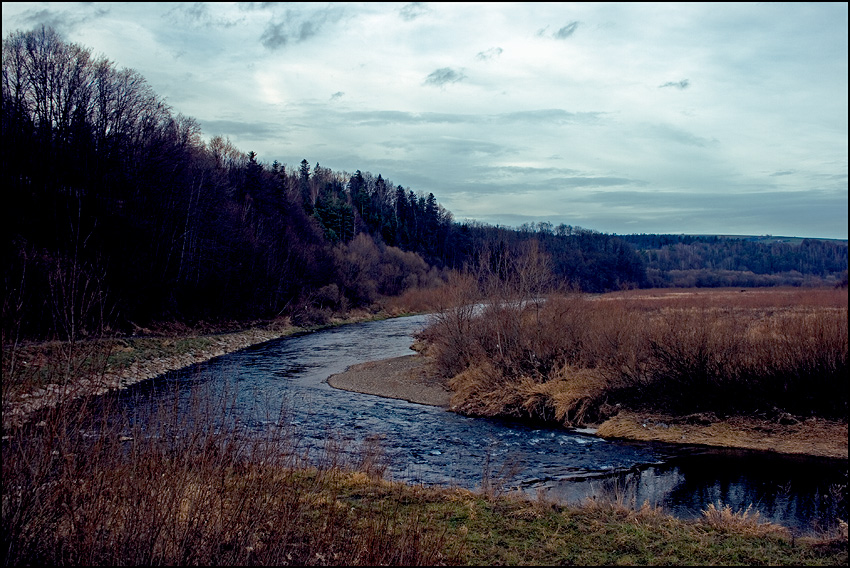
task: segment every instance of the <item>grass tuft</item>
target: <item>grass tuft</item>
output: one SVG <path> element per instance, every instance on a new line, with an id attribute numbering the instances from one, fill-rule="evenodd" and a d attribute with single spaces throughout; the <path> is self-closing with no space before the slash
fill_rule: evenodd
<path id="1" fill-rule="evenodd" d="M 773 535 L 790 536 L 788 529 L 774 523 L 763 521 L 760 517 L 760 513 L 750 505 L 743 509 L 735 511 L 727 503 L 726 505 L 709 503 L 706 509 L 702 511 L 703 520 L 706 524 L 714 529 L 755 536 L 764 536 Z"/>

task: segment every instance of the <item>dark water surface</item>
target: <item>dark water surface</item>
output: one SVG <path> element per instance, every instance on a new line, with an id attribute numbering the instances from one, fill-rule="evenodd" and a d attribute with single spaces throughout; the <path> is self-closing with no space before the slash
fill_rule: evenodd
<path id="1" fill-rule="evenodd" d="M 455 485 L 471 489 L 481 488 L 483 483 L 494 483 L 565 502 L 577 502 L 593 495 L 618 496 L 627 503 L 659 505 L 680 518 L 697 518 L 710 502 L 728 504 L 736 510 L 752 505 L 766 519 L 803 531 L 832 526 L 836 518 L 846 519 L 847 461 L 792 457 L 761 453 L 606 440 L 568 430 L 512 421 L 463 417 L 438 408 L 334 389 L 325 382 L 328 377 L 358 363 L 411 354 L 412 334 L 427 325 L 426 315 L 344 326 L 269 342 L 137 385 L 116 395 L 140 419 L 159 405 L 188 404 L 192 385 L 202 385 L 212 398 L 229 400 L 238 420 L 259 436 L 281 426 L 291 427 L 299 439 L 301 448 L 318 456 L 330 437 L 343 443 L 343 452 L 360 453 L 364 440 L 376 440 L 388 461 L 387 478 L 414 483 Z"/>

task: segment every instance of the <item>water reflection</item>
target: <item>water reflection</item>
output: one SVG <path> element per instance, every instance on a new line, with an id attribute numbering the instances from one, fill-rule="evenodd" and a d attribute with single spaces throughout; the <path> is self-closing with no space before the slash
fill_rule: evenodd
<path id="1" fill-rule="evenodd" d="M 717 449 L 701 449 L 688 454 L 673 457 L 664 464 L 657 464 L 618 474 L 605 479 L 549 487 L 552 497 L 565 502 L 578 502 L 592 495 L 603 495 L 637 507 L 645 503 L 663 508 L 679 518 L 697 518 L 709 503 L 731 506 L 734 511 L 743 511 L 750 506 L 759 513 L 759 519 L 785 525 L 801 531 L 832 528 L 837 518 L 845 519 L 847 514 L 847 461 L 798 457 L 767 453 Z"/>

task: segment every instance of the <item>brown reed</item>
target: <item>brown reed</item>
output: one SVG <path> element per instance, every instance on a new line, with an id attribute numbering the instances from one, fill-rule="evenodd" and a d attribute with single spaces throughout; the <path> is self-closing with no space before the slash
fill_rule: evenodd
<path id="1" fill-rule="evenodd" d="M 322 458 L 306 463 L 295 432 L 283 426 L 267 437 L 247 436 L 230 414 L 227 398 L 219 399 L 199 389 L 189 410 L 163 406 L 145 425 L 131 424 L 127 416 L 94 400 L 77 400 L 49 409 L 37 419 L 3 432 L 3 564 L 150 565 L 399 565 L 431 565 L 445 562 L 443 534 L 432 530 L 429 515 L 422 506 L 400 507 L 392 497 L 349 501 L 347 495 L 364 492 L 351 486 L 377 487 L 383 483 L 380 450 L 374 439 L 355 452 L 357 463 L 349 463 L 332 435 Z"/>
<path id="2" fill-rule="evenodd" d="M 573 425 L 597 421 L 616 405 L 638 410 L 683 414 L 711 411 L 719 415 L 781 413 L 839 419 L 847 417 L 847 293 L 841 289 L 795 290 L 719 291 L 656 294 L 560 295 L 541 301 L 487 303 L 476 315 L 456 308 L 441 312 L 421 337 L 431 344 L 436 368 L 456 392 L 452 402 L 456 410 L 475 415 L 528 416 Z"/>

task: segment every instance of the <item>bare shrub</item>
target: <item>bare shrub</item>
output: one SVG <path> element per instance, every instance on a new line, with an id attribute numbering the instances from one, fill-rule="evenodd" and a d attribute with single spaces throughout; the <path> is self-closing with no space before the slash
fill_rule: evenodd
<path id="1" fill-rule="evenodd" d="M 614 294 L 598 297 L 574 294 L 551 296 L 545 302 L 492 300 L 477 307 L 469 304 L 441 312 L 421 337 L 430 343 L 437 371 L 450 380 L 455 409 L 472 414 L 528 416 L 574 426 L 604 418 L 601 408 L 619 404 L 633 409 L 686 414 L 709 411 L 724 415 L 778 413 L 843 419 L 847 411 L 847 295 L 830 290 L 785 290 L 742 293 L 735 291 Z"/>
<path id="2" fill-rule="evenodd" d="M 334 262 L 340 275 L 340 284 L 343 292 L 356 305 L 368 305 L 376 300 L 378 292 L 378 273 L 381 256 L 380 250 L 371 237 L 364 233 L 359 233 L 350 243 L 338 245 L 334 250 Z"/>
<path id="3" fill-rule="evenodd" d="M 754 382 L 758 380 L 762 391 L 769 389 L 778 398 L 777 404 L 790 412 L 801 414 L 815 407 L 828 416 L 839 417 L 847 415 L 847 373 L 848 339 L 847 314 L 846 310 L 829 310 L 785 312 L 777 315 L 764 322 L 759 330 L 751 339 L 751 368 L 746 369 Z"/>
<path id="4" fill-rule="evenodd" d="M 741 387 L 742 357 L 746 349 L 744 338 L 746 327 L 741 319 L 712 309 L 696 308 L 664 312 L 645 328 L 644 333 L 650 353 L 647 365 L 647 374 L 644 383 L 651 386 L 650 392 L 672 407 L 665 410 L 678 411 L 684 410 L 697 411 L 713 408 L 720 402 L 716 399 L 734 394 L 739 397 L 743 394 L 737 391 Z M 669 395 L 673 392 L 677 393 L 675 397 Z"/>
<path id="5" fill-rule="evenodd" d="M 378 288 L 380 293 L 387 296 L 398 296 L 406 290 L 427 283 L 429 266 L 421 256 L 414 252 L 404 251 L 395 247 L 386 247 L 383 251 L 378 277 Z"/>
<path id="6" fill-rule="evenodd" d="M 384 309 L 387 313 L 398 315 L 406 313 L 417 313 L 434 312 L 444 306 L 446 296 L 450 294 L 448 288 L 453 285 L 449 283 L 453 277 L 452 273 L 447 271 L 443 273 L 432 266 L 427 273 L 417 276 L 413 274 L 408 275 L 403 283 L 404 292 L 399 295 L 387 297 L 383 299 Z"/>
<path id="7" fill-rule="evenodd" d="M 433 345 L 434 367 L 441 376 L 450 377 L 467 368 L 476 357 L 475 344 L 471 335 L 473 320 L 477 311 L 476 303 L 480 297 L 476 280 L 469 274 L 453 273 L 445 286 L 440 289 L 440 293 L 436 298 L 436 311 L 428 328 L 418 335 L 418 339 L 428 342 Z"/>

